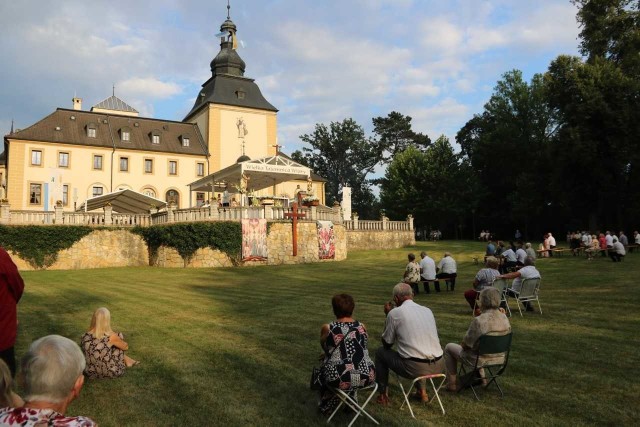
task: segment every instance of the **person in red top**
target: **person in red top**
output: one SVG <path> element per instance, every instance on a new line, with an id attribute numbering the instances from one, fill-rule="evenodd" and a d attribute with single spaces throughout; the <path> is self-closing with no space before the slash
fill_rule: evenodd
<path id="1" fill-rule="evenodd" d="M 4 360 L 9 367 L 13 376 L 15 376 L 16 368 L 14 347 L 17 333 L 17 304 L 21 297 L 24 289 L 24 282 L 20 275 L 16 266 L 7 252 L 0 246 L 0 359 Z"/>

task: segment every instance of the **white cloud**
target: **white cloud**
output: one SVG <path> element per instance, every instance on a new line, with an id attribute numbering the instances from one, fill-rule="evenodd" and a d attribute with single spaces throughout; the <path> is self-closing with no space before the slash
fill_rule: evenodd
<path id="1" fill-rule="evenodd" d="M 143 97 L 146 99 L 165 99 L 182 93 L 182 89 L 180 85 L 170 82 L 164 82 L 154 77 L 148 77 L 142 78 L 139 77 L 135 78 L 131 78 L 120 82 L 115 85 L 119 93 L 122 93 L 126 96 L 132 96 Z"/>

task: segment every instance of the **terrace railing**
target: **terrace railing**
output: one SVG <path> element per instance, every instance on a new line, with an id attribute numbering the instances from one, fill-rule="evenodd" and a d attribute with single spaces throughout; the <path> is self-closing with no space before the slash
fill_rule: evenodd
<path id="1" fill-rule="evenodd" d="M 52 224 L 118 227 L 146 226 L 181 222 L 214 221 L 239 221 L 246 218 L 253 219 L 264 219 L 278 221 L 289 221 L 285 214 L 290 211 L 291 207 L 277 207 L 272 205 L 243 207 L 229 207 L 213 206 L 200 208 L 178 209 L 170 205 L 166 211 L 158 212 L 154 210 L 147 214 L 132 214 L 114 213 L 111 206 L 104 207 L 103 212 L 64 212 L 63 206 L 56 206 L 53 212 L 32 211 L 20 210 L 12 211 L 9 204 L 5 202 L 0 202 L 0 224 Z M 336 224 L 343 224 L 347 230 L 382 231 L 406 231 L 413 230 L 413 218 L 409 217 L 406 221 L 390 221 L 385 216 L 378 221 L 360 220 L 355 215 L 353 220 L 343 221 L 340 207 L 311 207 L 299 207 L 298 212 L 301 216 L 300 221 L 311 221 L 322 220 L 331 221 Z"/>

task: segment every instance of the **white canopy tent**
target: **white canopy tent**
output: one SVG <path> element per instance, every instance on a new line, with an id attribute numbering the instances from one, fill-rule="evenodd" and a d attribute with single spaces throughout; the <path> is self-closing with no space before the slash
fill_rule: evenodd
<path id="1" fill-rule="evenodd" d="M 96 209 L 102 208 L 110 203 L 114 212 L 132 214 L 145 213 L 149 213 L 151 206 L 155 206 L 158 210 L 166 206 L 166 202 L 148 196 L 128 189 L 126 189 L 91 198 L 85 201 L 76 211 L 92 211 Z"/>
<path id="2" fill-rule="evenodd" d="M 300 164 L 285 156 L 279 154 L 254 160 L 249 160 L 232 165 L 211 174 L 189 184 L 190 192 L 211 192 L 227 190 L 233 192 L 239 187 L 244 174 L 248 179 L 247 187 L 255 191 L 275 186 L 280 183 L 295 180 L 306 180 L 311 174 L 311 170 L 307 167 Z"/>

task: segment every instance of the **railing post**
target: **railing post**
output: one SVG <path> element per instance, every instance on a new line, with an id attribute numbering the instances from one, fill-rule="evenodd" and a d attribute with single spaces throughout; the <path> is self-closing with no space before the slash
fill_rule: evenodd
<path id="1" fill-rule="evenodd" d="M 317 220 L 317 207 L 315 206 L 310 206 L 309 214 L 310 218 L 309 219 L 313 220 Z"/>
<path id="2" fill-rule="evenodd" d="M 54 223 L 57 224 L 63 224 L 63 208 L 62 203 L 58 204 L 57 202 L 54 207 Z"/>
<path id="3" fill-rule="evenodd" d="M 10 204 L 7 202 L 0 201 L 0 223 L 9 223 L 10 221 Z"/>
<path id="4" fill-rule="evenodd" d="M 112 208 L 111 204 L 107 203 L 108 204 L 104 206 L 104 225 L 106 226 L 110 226 L 113 224 L 112 213 Z"/>
<path id="5" fill-rule="evenodd" d="M 172 223 L 175 221 L 174 214 L 175 208 L 175 204 L 171 203 L 169 203 L 169 205 L 167 207 L 167 221 L 168 223 Z"/>
<path id="6" fill-rule="evenodd" d="M 212 199 L 212 200 L 209 207 L 210 211 L 210 217 L 213 219 L 219 219 L 219 204 L 216 199 Z"/>
<path id="7" fill-rule="evenodd" d="M 264 207 L 264 211 L 265 219 L 273 219 L 274 214 L 273 213 L 273 205 L 265 205 Z"/>
<path id="8" fill-rule="evenodd" d="M 359 230 L 359 218 L 357 212 L 353 212 L 353 229 L 355 230 Z"/>
<path id="9" fill-rule="evenodd" d="M 407 221 L 409 224 L 409 230 L 413 230 L 413 223 L 414 219 L 412 215 L 410 213 L 407 217 Z"/>
<path id="10" fill-rule="evenodd" d="M 389 218 L 383 215 L 382 216 L 381 218 L 382 222 L 382 227 L 383 231 L 385 231 L 389 229 Z"/>

